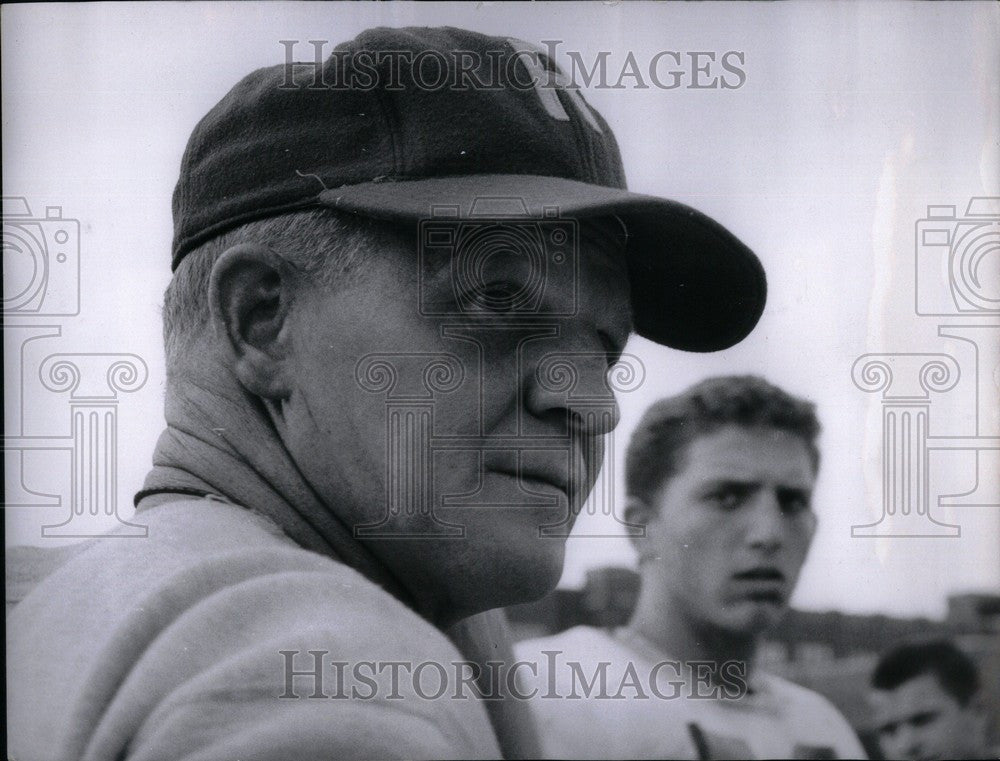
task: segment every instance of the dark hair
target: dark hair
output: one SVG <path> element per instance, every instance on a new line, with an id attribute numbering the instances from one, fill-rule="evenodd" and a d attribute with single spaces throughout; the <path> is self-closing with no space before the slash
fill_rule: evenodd
<path id="1" fill-rule="evenodd" d="M 626 483 L 628 495 L 651 503 L 657 490 L 681 469 L 682 457 L 687 447 L 695 438 L 713 432 L 726 425 L 734 424 L 746 428 L 763 427 L 786 431 L 800 436 L 808 448 L 814 471 L 818 471 L 820 454 L 816 442 L 821 427 L 815 413 L 815 405 L 806 400 L 795 397 L 757 376 L 725 376 L 706 379 L 678 395 L 658 401 L 647 410 L 632 436 L 626 455 Z"/>
<path id="2" fill-rule="evenodd" d="M 871 687 L 880 690 L 892 690 L 909 681 L 926 674 L 933 674 L 942 689 L 952 696 L 963 707 L 967 706 L 978 690 L 979 684 L 977 669 L 972 659 L 948 639 L 906 643 L 895 647 L 881 656 L 871 677 Z"/>

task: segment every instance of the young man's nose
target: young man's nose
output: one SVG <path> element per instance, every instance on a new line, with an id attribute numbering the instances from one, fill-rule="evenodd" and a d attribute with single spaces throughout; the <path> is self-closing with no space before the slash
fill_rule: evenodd
<path id="1" fill-rule="evenodd" d="M 915 759 L 922 756 L 923 750 L 921 736 L 919 729 L 908 724 L 903 724 L 897 731 L 895 742 L 900 758 L 909 759 Z"/>
<path id="2" fill-rule="evenodd" d="M 747 541 L 752 547 L 766 551 L 772 552 L 780 548 L 784 541 L 786 528 L 786 521 L 781 509 L 780 503 L 774 491 L 769 489 L 761 489 L 754 496 L 748 516 Z"/>

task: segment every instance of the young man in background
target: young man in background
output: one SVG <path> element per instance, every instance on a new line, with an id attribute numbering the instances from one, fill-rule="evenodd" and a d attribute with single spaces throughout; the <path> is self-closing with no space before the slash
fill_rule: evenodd
<path id="1" fill-rule="evenodd" d="M 754 659 L 762 635 L 780 624 L 818 524 L 811 500 L 820 460 L 816 441 L 820 428 L 813 406 L 756 377 L 711 378 L 649 408 L 633 435 L 626 455 L 627 520 L 646 527 L 644 537 L 633 539 L 640 559 L 641 593 L 630 624 L 615 631 L 581 627 L 517 646 L 521 677 L 535 670 L 538 693 L 529 701 L 539 719 L 543 748 L 549 757 L 626 758 L 857 758 L 865 755 L 850 726 L 831 704 L 818 694 L 755 668 Z"/>

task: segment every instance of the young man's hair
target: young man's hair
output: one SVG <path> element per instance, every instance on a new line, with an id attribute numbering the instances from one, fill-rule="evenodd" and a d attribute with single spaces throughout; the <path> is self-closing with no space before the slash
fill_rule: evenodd
<path id="1" fill-rule="evenodd" d="M 960 706 L 966 707 L 979 689 L 979 679 L 976 666 L 972 659 L 947 638 L 917 642 L 904 643 L 893 648 L 881 656 L 871 676 L 871 686 L 877 690 L 893 690 L 914 679 L 929 674 L 933 675 L 941 688 L 955 699 Z"/>
<path id="2" fill-rule="evenodd" d="M 712 433 L 727 425 L 736 425 L 746 428 L 768 428 L 788 432 L 800 437 L 807 446 L 814 472 L 818 471 L 820 455 L 816 442 L 821 427 L 813 403 L 793 396 L 757 376 L 724 376 L 706 379 L 678 395 L 658 401 L 646 411 L 631 438 L 626 455 L 626 484 L 628 495 L 652 504 L 656 493 L 666 481 L 682 469 L 683 458 L 688 445 L 697 437 Z"/>
<path id="3" fill-rule="evenodd" d="M 362 269 L 363 251 L 399 240 L 400 232 L 388 225 L 318 207 L 252 221 L 213 238 L 185 256 L 178 266 L 164 297 L 163 316 L 168 375 L 175 368 L 209 321 L 208 290 L 212 268 L 221 254 L 234 245 L 254 243 L 267 247 L 299 269 L 308 280 L 323 286 L 346 282 Z"/>

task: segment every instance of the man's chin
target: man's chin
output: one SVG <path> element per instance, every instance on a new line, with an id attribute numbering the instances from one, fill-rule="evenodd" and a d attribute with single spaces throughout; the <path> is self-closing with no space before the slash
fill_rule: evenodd
<path id="1" fill-rule="evenodd" d="M 461 568 L 453 568 L 451 584 L 457 582 L 466 598 L 465 602 L 481 610 L 536 601 L 553 591 L 561 578 L 565 554 L 565 537 L 542 537 L 535 525 L 529 530 L 523 527 L 477 532 L 475 526 L 469 526 L 466 538 L 458 541 L 469 543 L 461 551 Z"/>
<path id="2" fill-rule="evenodd" d="M 521 563 L 516 568 L 512 567 L 506 570 L 504 576 L 499 578 L 486 573 L 468 572 L 460 588 L 452 590 L 453 606 L 469 615 L 503 607 L 534 602 L 544 597 L 555 589 L 561 575 L 561 565 L 554 571 L 551 565 L 535 563 L 529 566 L 535 573 L 525 573 L 529 568 L 528 563 Z"/>
<path id="3" fill-rule="evenodd" d="M 787 604 L 774 601 L 748 601 L 740 601 L 732 607 L 727 616 L 727 628 L 735 632 L 753 635 L 763 634 L 775 628 L 784 616 L 787 610 Z"/>
<path id="4" fill-rule="evenodd" d="M 500 563 L 503 567 L 502 575 L 493 577 L 492 586 L 496 587 L 496 596 L 505 598 L 495 607 L 533 602 L 552 592 L 556 587 L 562 575 L 565 553 L 565 538 L 547 537 L 537 537 L 533 540 L 541 546 L 537 552 L 512 552 L 509 558 L 501 558 Z"/>

